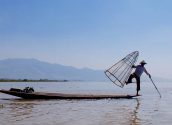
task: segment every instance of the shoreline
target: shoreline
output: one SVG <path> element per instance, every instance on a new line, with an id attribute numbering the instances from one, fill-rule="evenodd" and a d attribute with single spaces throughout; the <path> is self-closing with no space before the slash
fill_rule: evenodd
<path id="1" fill-rule="evenodd" d="M 38 80 L 26 79 L 0 79 L 0 82 L 67 82 L 70 80 L 54 80 L 42 79 Z"/>

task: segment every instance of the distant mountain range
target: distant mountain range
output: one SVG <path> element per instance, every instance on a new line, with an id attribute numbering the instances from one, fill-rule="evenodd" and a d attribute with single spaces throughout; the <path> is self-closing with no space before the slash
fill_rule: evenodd
<path id="1" fill-rule="evenodd" d="M 59 64 L 53 64 L 37 60 L 38 59 L 6 59 L 4 60 L 0 60 L 0 79 L 32 79 L 37 80 L 41 79 L 58 80 L 74 80 L 93 81 L 110 81 L 105 75 L 103 70 L 95 70 L 87 68 L 80 69 L 70 66 L 66 66 Z M 160 78 L 159 77 L 155 77 L 152 79 L 155 79 L 157 81 L 172 81 L 172 80 Z M 143 75 L 142 80 L 143 81 L 150 81 L 147 76 Z"/>
<path id="2" fill-rule="evenodd" d="M 34 59 L 6 59 L 4 60 L 0 60 L 0 79 L 41 79 L 60 80 L 87 80 L 102 81 L 107 80 L 106 76 L 104 75 L 104 71 L 102 70 L 95 70 L 86 68 L 80 69 L 70 66 L 66 66 L 58 64 L 53 64 L 41 61 Z"/>

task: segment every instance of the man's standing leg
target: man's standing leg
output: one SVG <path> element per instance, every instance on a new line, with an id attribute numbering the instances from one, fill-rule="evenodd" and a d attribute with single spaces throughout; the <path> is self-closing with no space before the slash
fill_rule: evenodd
<path id="1" fill-rule="evenodd" d="M 140 77 L 136 76 L 136 82 L 137 86 L 136 91 L 137 91 L 136 95 L 140 95 L 138 93 L 140 90 Z"/>

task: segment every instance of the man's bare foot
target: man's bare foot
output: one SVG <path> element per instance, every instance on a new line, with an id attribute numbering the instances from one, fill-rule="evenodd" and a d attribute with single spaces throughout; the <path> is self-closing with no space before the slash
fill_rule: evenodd
<path id="1" fill-rule="evenodd" d="M 137 93 L 136 96 L 141 96 L 141 95 Z"/>

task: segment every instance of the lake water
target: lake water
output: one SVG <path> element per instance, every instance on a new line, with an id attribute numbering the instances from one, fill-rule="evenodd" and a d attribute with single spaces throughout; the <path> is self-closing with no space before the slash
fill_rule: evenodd
<path id="1" fill-rule="evenodd" d="M 0 94 L 0 125 L 163 125 L 172 125 L 172 83 L 155 83 L 162 95 L 162 98 L 160 98 L 156 90 L 151 82 L 147 83 L 141 83 L 141 96 L 134 99 L 113 99 L 91 100 L 28 100 L 20 99 L 16 97 L 4 94 Z M 135 84 L 131 84 L 122 88 L 120 88 L 110 82 L 54 82 L 30 83 L 24 82 L 26 83 L 0 83 L 0 89 L 20 88 L 22 89 L 27 86 L 34 87 L 35 91 L 50 92 L 76 93 L 84 93 L 88 94 L 91 93 L 102 94 L 108 93 L 110 94 L 114 93 L 121 94 L 135 94 Z"/>

